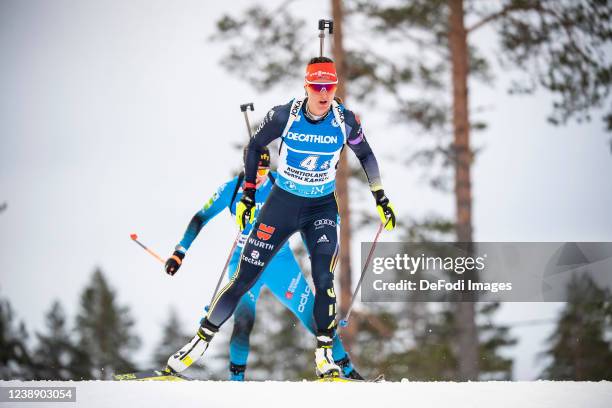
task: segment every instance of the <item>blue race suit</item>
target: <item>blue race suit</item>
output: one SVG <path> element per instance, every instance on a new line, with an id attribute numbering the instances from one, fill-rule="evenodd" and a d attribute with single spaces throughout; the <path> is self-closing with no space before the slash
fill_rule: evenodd
<path id="1" fill-rule="evenodd" d="M 313 317 L 314 294 L 294 257 L 289 245 L 285 243 L 271 261 L 270 266 L 260 278 L 240 300 L 234 314 L 234 327 L 230 342 L 230 360 L 231 366 L 246 366 L 249 350 L 249 338 L 254 324 L 256 304 L 261 288 L 265 285 L 280 302 L 292 312 L 311 333 L 315 334 L 315 325 Z M 235 178 L 221 186 L 204 206 L 191 220 L 179 245 L 187 251 L 196 237 L 205 224 L 227 207 L 235 217 L 236 205 L 235 190 L 239 198 L 242 191 L 242 186 L 236 191 L 236 185 L 240 177 Z M 250 224 L 243 232 L 233 253 L 228 268 L 228 274 L 231 279 L 234 275 L 240 260 L 240 255 L 251 229 Z M 272 190 L 273 182 L 268 178 L 257 190 L 255 217 Z M 338 336 L 334 337 L 332 352 L 334 360 L 338 361 L 346 357 L 346 352 Z M 276 173 L 272 173 L 273 178 L 277 177 Z"/>
<path id="2" fill-rule="evenodd" d="M 311 256 L 312 275 L 315 288 L 314 316 L 318 335 L 333 337 L 335 333 L 336 299 L 333 285 L 335 268 L 338 257 L 337 217 L 338 210 L 334 192 L 336 171 L 341 152 L 347 144 L 359 159 L 368 179 L 372 192 L 382 188 L 377 161 L 366 139 L 358 117 L 342 105 L 334 102 L 331 109 L 323 118 L 312 120 L 306 113 L 307 100 L 295 99 L 291 103 L 273 108 L 266 116 L 250 142 L 246 157 L 245 178 L 247 183 L 255 183 L 258 160 L 265 146 L 276 139 L 281 138 L 276 182 L 251 230 L 243 250 L 237 272 L 229 283 L 220 291 L 211 304 L 210 312 L 201 325 L 214 333 L 232 315 L 242 297 L 256 282 L 276 254 L 292 234 L 300 231 Z"/>

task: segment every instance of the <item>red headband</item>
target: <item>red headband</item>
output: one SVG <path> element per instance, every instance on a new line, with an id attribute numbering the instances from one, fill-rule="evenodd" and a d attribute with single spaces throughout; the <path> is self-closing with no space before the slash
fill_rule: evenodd
<path id="1" fill-rule="evenodd" d="M 307 66 L 305 78 L 306 83 L 322 83 L 337 84 L 338 82 L 335 66 L 334 62 L 325 62 L 321 63 L 314 63 Z"/>

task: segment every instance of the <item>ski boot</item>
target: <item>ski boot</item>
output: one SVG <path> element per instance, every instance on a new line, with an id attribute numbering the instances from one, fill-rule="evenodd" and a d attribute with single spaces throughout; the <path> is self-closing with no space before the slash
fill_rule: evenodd
<path id="1" fill-rule="evenodd" d="M 315 355 L 316 373 L 319 378 L 338 377 L 340 373 L 340 368 L 334 361 L 332 357 L 332 337 L 325 335 L 319 335 L 317 338 L 317 347 L 315 351 Z"/>
<path id="2" fill-rule="evenodd" d="M 352 363 L 347 353 L 345 357 L 337 361 L 335 361 L 337 365 L 341 368 L 341 373 L 342 377 L 355 380 L 365 380 L 356 370 L 352 364 Z"/>
<path id="3" fill-rule="evenodd" d="M 176 373 L 179 373 L 185 370 L 201 357 L 206 350 L 216 331 L 214 331 L 201 325 L 193 339 L 177 352 L 168 359 L 167 366 L 170 370 Z"/>
<path id="4" fill-rule="evenodd" d="M 230 362 L 230 373 L 229 380 L 232 381 L 244 381 L 245 375 L 246 365 L 238 365 Z"/>

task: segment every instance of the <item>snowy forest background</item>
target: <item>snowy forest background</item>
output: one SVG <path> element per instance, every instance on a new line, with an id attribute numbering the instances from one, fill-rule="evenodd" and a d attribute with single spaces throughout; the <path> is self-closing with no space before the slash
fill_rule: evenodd
<path id="1" fill-rule="evenodd" d="M 161 330 L 162 336 L 151 357 L 153 364 L 136 361 L 132 356 L 145 333 L 136 333 L 130 309 L 121 303 L 117 291 L 112 288 L 101 270 L 95 270 L 91 276 L 89 285 L 81 293 L 77 317 L 69 319 L 60 301 L 54 301 L 45 317 L 46 330 L 29 333 L 25 324 L 18 321 L 8 301 L 3 298 L 0 303 L 0 379 L 16 379 L 79 380 L 96 379 L 109 380 L 114 373 L 123 373 L 141 369 L 164 367 L 169 356 L 181 347 L 192 335 L 175 310 L 169 310 L 164 326 L 150 329 L 157 335 Z M 457 380 L 457 360 L 453 353 L 455 342 L 453 314 L 443 308 L 437 312 L 425 304 L 407 303 L 391 309 L 387 307 L 370 308 L 366 316 L 358 315 L 362 319 L 361 330 L 351 352 L 359 370 L 368 375 L 384 373 L 388 381 L 405 379 L 423 381 Z M 596 381 L 612 379 L 612 343 L 610 339 L 612 308 L 609 292 L 602 290 L 589 280 L 576 280 L 571 283 L 570 297 L 559 316 L 540 357 L 548 361 L 545 370 L 539 375 L 539 379 Z M 312 338 L 287 309 L 281 307 L 265 288 L 257 307 L 257 322 L 252 336 L 248 375 L 251 380 L 297 380 L 312 377 Z M 493 303 L 479 303 L 479 380 L 512 380 L 512 360 L 504 356 L 503 350 L 515 344 L 510 328 L 494 324 L 491 317 L 500 305 Z M 228 375 L 228 330 L 220 334 L 202 364 L 192 367 L 188 373 L 194 379 L 226 379 Z"/>
<path id="2" fill-rule="evenodd" d="M 481 151 L 469 139 L 488 128 L 483 113 L 488 109 L 469 103 L 468 82 L 493 83 L 495 78 L 493 59 L 516 76 L 508 92 L 523 96 L 544 90 L 554 96 L 547 119 L 554 127 L 602 120 L 607 132 L 612 131 L 611 67 L 612 7 L 606 0 L 547 1 L 515 0 L 488 2 L 455 0 L 378 2 L 333 0 L 328 3 L 337 28 L 332 54 L 346 83 L 338 92 L 350 105 L 390 112 L 393 125 L 419 135 L 388 158 L 421 175 L 432 189 L 448 197 L 457 206 L 454 216 L 431 214 L 420 218 L 401 213 L 398 241 L 473 241 L 473 230 L 471 185 L 480 182 L 469 174 Z M 0 301 L 0 379 L 110 379 L 112 374 L 165 365 L 168 356 L 180 348 L 193 334 L 194 324 L 181 320 L 177 311 L 169 307 L 164 325 L 136 332 L 134 315 L 126 303 L 132 291 L 115 286 L 102 267 L 93 270 L 77 301 L 63 298 L 49 305 L 43 330 L 30 330 L 4 295 Z M 517 344 L 511 327 L 494 321 L 501 305 L 489 303 L 458 304 L 441 303 L 369 304 L 353 313 L 350 329 L 341 332 L 359 371 L 368 376 L 384 373 L 388 380 L 484 380 L 513 378 L 513 362 L 507 351 Z M 287 1 L 271 6 L 254 5 L 225 15 L 217 21 L 216 32 L 209 40 L 228 49 L 220 62 L 228 73 L 259 92 L 272 92 L 292 77 L 299 77 L 309 56 L 303 43 L 316 18 L 297 15 L 292 8 L 297 1 Z M 612 380 L 612 300 L 610 292 L 585 279 L 571 282 L 571 300 L 563 306 L 540 356 L 547 363 L 538 378 L 560 380 Z M 312 338 L 267 292 L 260 297 L 247 375 L 249 379 L 297 380 L 312 377 Z M 338 274 L 341 310 L 346 310 L 357 266 L 351 266 L 350 244 L 353 231 L 372 226 L 372 219 L 356 201 L 370 199 L 356 195 L 342 203 L 344 256 Z M 205 359 L 206 365 L 188 371 L 195 378 L 227 379 L 227 345 L 230 329 L 220 334 Z M 341 195 L 362 189 L 363 175 L 357 164 L 344 158 L 338 189 Z M 470 42 L 470 35 L 485 26 L 496 34 L 500 52 L 489 56 Z M 161 338 L 152 355 L 145 360 L 135 358 L 144 337 Z M 354 32 L 342 42 L 342 26 L 360 28 Z M 0 217 L 9 217 L 11 208 L 3 204 Z M 303 252 L 298 251 L 306 275 L 308 268 Z M 68 303 L 75 314 L 66 313 Z M 405 148 L 410 155 L 398 154 Z"/>

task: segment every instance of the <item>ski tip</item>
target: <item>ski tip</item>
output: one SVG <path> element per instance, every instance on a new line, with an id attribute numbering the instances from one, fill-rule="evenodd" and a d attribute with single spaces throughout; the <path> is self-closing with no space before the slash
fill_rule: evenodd
<path id="1" fill-rule="evenodd" d="M 136 233 L 132 233 L 131 235 L 130 233 L 130 237 L 132 240 L 136 240 L 138 237 Z"/>
<path id="2" fill-rule="evenodd" d="M 344 319 L 341 319 L 339 323 L 340 327 L 347 327 L 348 325 L 348 321 Z"/>

